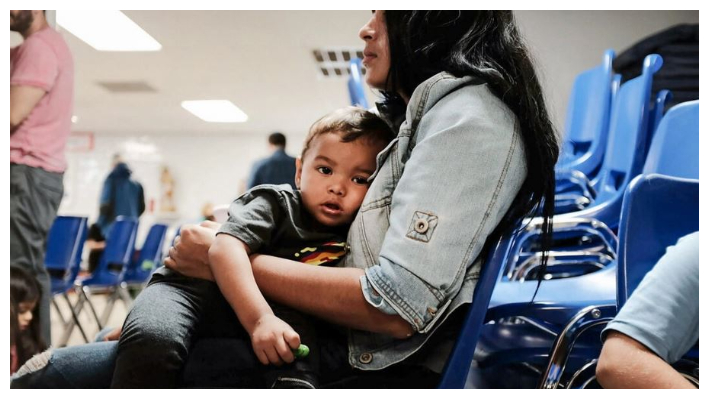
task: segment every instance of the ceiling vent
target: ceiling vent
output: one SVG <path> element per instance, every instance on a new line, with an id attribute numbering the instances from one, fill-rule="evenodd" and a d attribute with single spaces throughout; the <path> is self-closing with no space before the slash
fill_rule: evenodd
<path id="1" fill-rule="evenodd" d="M 157 90 L 151 86 L 144 81 L 98 81 L 97 84 L 112 93 L 153 93 Z"/>
<path id="2" fill-rule="evenodd" d="M 323 77 L 328 78 L 348 77 L 350 74 L 350 60 L 357 58 L 363 59 L 363 51 L 361 48 L 335 47 L 329 47 L 312 50 L 318 70 L 318 74 Z M 365 68 L 361 67 L 361 74 L 365 75 Z"/>

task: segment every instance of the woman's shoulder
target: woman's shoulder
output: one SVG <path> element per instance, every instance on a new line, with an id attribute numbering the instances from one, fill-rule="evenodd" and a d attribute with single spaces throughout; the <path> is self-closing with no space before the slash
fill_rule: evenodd
<path id="1" fill-rule="evenodd" d="M 509 119 L 511 112 L 507 106 L 496 96 L 492 93 L 485 81 L 477 77 L 471 76 L 457 77 L 447 72 L 442 72 L 430 78 L 417 87 L 413 94 L 407 110 L 407 119 L 411 120 L 420 119 L 424 114 L 433 113 L 444 113 L 446 118 L 461 117 L 468 119 L 477 119 L 476 115 L 485 116 L 485 119 L 498 119 L 494 116 L 499 116 L 504 119 Z"/>

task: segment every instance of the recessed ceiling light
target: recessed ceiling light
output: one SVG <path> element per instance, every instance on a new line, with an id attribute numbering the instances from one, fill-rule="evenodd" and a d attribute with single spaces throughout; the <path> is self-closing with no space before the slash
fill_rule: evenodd
<path id="1" fill-rule="evenodd" d="M 138 25 L 119 10 L 96 10 L 88 11 L 66 10 L 58 10 L 56 14 L 57 24 L 97 50 L 102 51 L 157 51 L 161 49 L 161 45 Z"/>
<path id="2" fill-rule="evenodd" d="M 181 103 L 182 107 L 201 119 L 208 122 L 231 123 L 247 122 L 248 116 L 234 104 L 227 100 L 198 100 L 196 101 L 184 101 Z"/>

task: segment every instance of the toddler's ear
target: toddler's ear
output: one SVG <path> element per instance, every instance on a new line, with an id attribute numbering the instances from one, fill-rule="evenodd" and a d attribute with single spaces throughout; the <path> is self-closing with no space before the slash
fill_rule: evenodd
<path id="1" fill-rule="evenodd" d="M 300 189 L 300 185 L 302 170 L 302 160 L 300 156 L 296 157 L 296 171 L 295 180 L 296 186 L 299 190 Z"/>

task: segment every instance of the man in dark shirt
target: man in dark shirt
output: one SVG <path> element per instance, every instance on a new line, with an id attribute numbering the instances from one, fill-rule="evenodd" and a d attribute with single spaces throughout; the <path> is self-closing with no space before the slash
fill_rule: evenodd
<path id="1" fill-rule="evenodd" d="M 247 190 L 259 185 L 264 184 L 290 184 L 293 189 L 295 189 L 295 175 L 296 169 L 295 158 L 290 156 L 285 152 L 286 142 L 286 138 L 282 133 L 276 132 L 269 135 L 269 146 L 272 151 L 272 155 L 258 161 L 253 165 L 247 184 Z"/>

